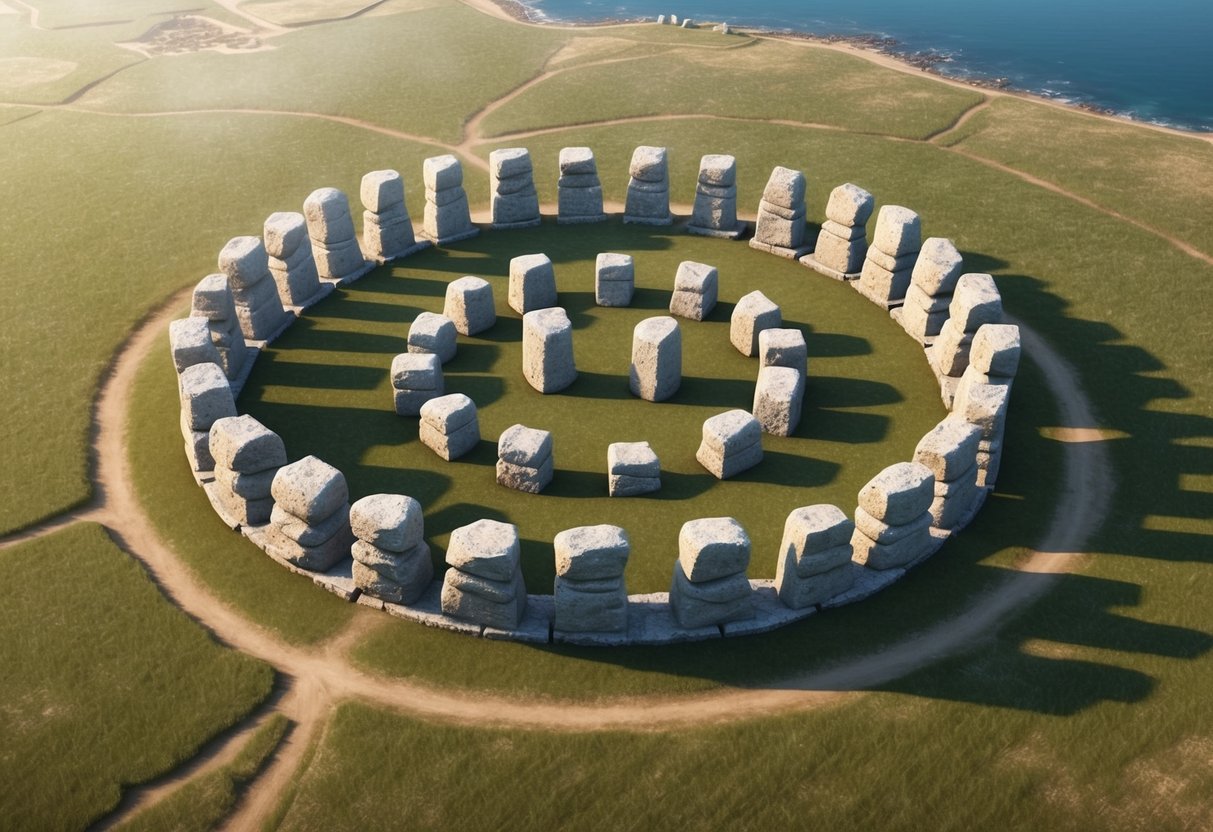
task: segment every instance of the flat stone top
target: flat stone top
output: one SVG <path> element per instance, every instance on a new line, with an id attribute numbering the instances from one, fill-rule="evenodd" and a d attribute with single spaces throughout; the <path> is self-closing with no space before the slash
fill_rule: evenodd
<path id="1" fill-rule="evenodd" d="M 602 524 L 572 528 L 558 533 L 554 539 L 556 575 L 573 580 L 600 580 L 621 576 L 625 569 L 630 550 L 630 543 L 626 531 L 618 526 Z"/>
<path id="2" fill-rule="evenodd" d="M 350 214 L 349 203 L 345 193 L 336 188 L 326 187 L 313 191 L 304 202 L 304 213 L 308 221 L 323 221 L 328 223 L 341 219 Z"/>
<path id="3" fill-rule="evenodd" d="M 794 209 L 802 206 L 805 200 L 806 182 L 804 174 L 799 171 L 777 165 L 773 170 L 764 189 L 762 199 L 775 205 L 786 208 Z"/>
<path id="4" fill-rule="evenodd" d="M 654 467 L 659 471 L 659 458 L 646 440 L 641 442 L 623 442 L 611 443 L 608 447 L 608 471 L 613 474 L 648 476 L 652 476 Z"/>
<path id="5" fill-rule="evenodd" d="M 768 365 L 760 368 L 756 382 L 757 389 L 769 395 L 784 399 L 790 399 L 803 389 L 805 382 L 804 374 L 801 370 L 789 367 L 773 365 Z"/>
<path id="6" fill-rule="evenodd" d="M 454 329 L 454 323 L 448 318 L 442 314 L 425 311 L 416 316 L 410 326 L 409 333 L 428 334 L 435 334 L 445 329 Z"/>
<path id="7" fill-rule="evenodd" d="M 464 393 L 454 393 L 428 400 L 420 408 L 420 418 L 445 432 L 450 429 L 456 429 L 466 424 L 476 417 L 476 407 L 474 401 Z"/>
<path id="8" fill-rule="evenodd" d="M 759 423 L 751 413 L 739 409 L 735 409 L 710 417 L 703 423 L 702 432 L 703 440 L 718 449 L 727 449 L 731 447 L 744 447 L 761 440 L 761 428 Z"/>
<path id="9" fill-rule="evenodd" d="M 667 151 L 666 147 L 638 146 L 633 153 L 629 169 L 630 176 L 641 181 L 660 182 L 665 181 L 668 177 L 668 168 Z"/>
<path id="10" fill-rule="evenodd" d="M 875 232 L 872 239 L 872 245 L 889 256 L 898 257 L 918 250 L 921 246 L 921 222 L 917 213 L 905 207 L 894 205 L 885 205 L 879 210 Z"/>
<path id="11" fill-rule="evenodd" d="M 498 178 L 508 178 L 532 174 L 533 168 L 529 151 L 525 148 L 505 148 L 492 151 L 489 157 L 489 164 L 492 175 Z"/>
<path id="12" fill-rule="evenodd" d="M 448 297 L 459 294 L 472 294 L 486 292 L 491 293 L 491 284 L 482 278 L 474 276 L 464 276 L 448 284 L 446 293 Z"/>
<path id="13" fill-rule="evenodd" d="M 1016 374 L 1021 354 L 1020 332 L 1017 325 L 988 323 L 980 326 L 974 336 L 970 351 L 970 364 L 977 372 L 1002 377 L 1012 377 Z"/>
<path id="14" fill-rule="evenodd" d="M 210 391 L 225 390 L 230 398 L 231 388 L 227 378 L 223 371 L 217 364 L 209 362 L 195 364 L 186 368 L 181 372 L 178 380 L 180 395 L 184 398 L 198 396 Z M 235 415 L 234 398 L 230 415 Z M 193 319 L 200 321 L 205 325 L 201 318 Z"/>
<path id="15" fill-rule="evenodd" d="M 517 527 L 511 524 L 487 519 L 483 519 L 454 530 L 451 535 L 445 558 L 447 564 L 463 572 L 490 580 L 506 581 L 512 579 L 518 568 L 520 557 L 520 545 Z"/>
<path id="16" fill-rule="evenodd" d="M 771 328 L 762 330 L 759 334 L 759 355 L 762 366 L 772 365 L 792 367 L 804 370 L 807 360 L 807 346 L 804 334 L 800 329 L 788 328 Z"/>
<path id="17" fill-rule="evenodd" d="M 919 440 L 912 459 L 929 469 L 937 481 L 944 482 L 952 481 L 975 465 L 981 432 L 978 427 L 963 421 L 944 419 Z"/>
<path id="18" fill-rule="evenodd" d="M 577 146 L 562 148 L 559 153 L 559 170 L 561 175 L 593 174 L 597 172 L 595 158 L 592 150 L 588 147 Z"/>
<path id="19" fill-rule="evenodd" d="M 1005 415 L 1008 403 L 1010 389 L 1008 385 L 976 383 L 960 386 L 951 413 L 948 418 L 961 420 L 977 425 L 985 431 L 995 429 Z"/>
<path id="20" fill-rule="evenodd" d="M 874 198 L 871 193 L 851 183 L 846 183 L 833 189 L 827 202 L 826 213 L 827 219 L 845 226 L 852 227 L 866 224 L 874 208 Z"/>
<path id="21" fill-rule="evenodd" d="M 211 343 L 210 330 L 207 319 L 199 316 L 192 317 L 173 320 L 169 326 L 170 343 L 172 350 L 203 347 Z"/>
<path id="22" fill-rule="evenodd" d="M 655 316 L 643 320 L 634 327 L 634 340 L 652 343 L 660 343 L 671 337 L 680 337 L 678 321 L 674 318 L 669 316 Z"/>
<path id="23" fill-rule="evenodd" d="M 378 213 L 405 202 L 404 181 L 400 174 L 394 170 L 388 169 L 368 172 L 361 180 L 360 193 L 361 202 L 367 210 Z"/>
<path id="24" fill-rule="evenodd" d="M 441 377 L 441 364 L 439 356 L 431 353 L 402 353 L 394 357 L 391 366 L 391 373 L 393 388 L 399 390 L 424 390 L 435 389 L 437 379 Z"/>
<path id="25" fill-rule="evenodd" d="M 736 304 L 732 313 L 733 318 L 745 316 L 756 316 L 766 313 L 780 311 L 780 307 L 768 298 L 760 290 L 754 290 L 741 298 Z"/>
<path id="26" fill-rule="evenodd" d="M 216 464 L 238 472 L 253 473 L 284 465 L 288 462 L 283 440 L 251 416 L 245 415 L 221 418 L 214 423 L 209 434 L 210 450 Z"/>
<path id="27" fill-rule="evenodd" d="M 226 275 L 218 273 L 207 276 L 200 280 L 193 291 L 191 307 L 192 313 L 208 316 L 233 312 L 233 300 L 229 283 Z"/>
<path id="28" fill-rule="evenodd" d="M 854 524 L 850 517 L 838 507 L 830 504 L 817 504 L 794 509 L 788 516 L 785 522 L 783 543 L 785 547 L 789 545 L 794 546 L 798 557 L 818 552 L 849 543 L 854 529 Z"/>
<path id="29" fill-rule="evenodd" d="M 911 522 L 928 510 L 934 496 L 934 475 L 928 467 L 916 462 L 899 462 L 885 468 L 864 486 L 858 494 L 858 505 L 875 518 L 891 525 L 899 525 Z"/>
<path id="30" fill-rule="evenodd" d="M 702 294 L 718 281 L 718 271 L 716 267 L 693 261 L 682 261 L 677 270 L 675 278 L 675 291 L 690 291 L 698 294 Z"/>
<path id="31" fill-rule="evenodd" d="M 266 219 L 263 228 L 264 244 L 268 254 L 277 257 L 284 257 L 293 253 L 307 238 L 306 220 L 302 213 L 296 212 L 274 212 Z"/>
<path id="32" fill-rule="evenodd" d="M 683 524 L 679 534 L 679 562 L 686 577 L 693 583 L 716 579 L 744 572 L 749 565 L 751 544 L 748 534 L 738 521 L 731 517 L 715 517 L 692 520 Z"/>
<path id="33" fill-rule="evenodd" d="M 595 263 L 596 272 L 601 273 L 605 271 L 610 272 L 622 270 L 634 271 L 634 260 L 632 256 L 627 254 L 604 252 L 597 255 Z"/>
<path id="34" fill-rule="evenodd" d="M 699 172 L 699 182 L 708 185 L 719 187 L 726 187 L 733 186 L 736 181 L 736 160 L 734 156 L 722 154 L 709 154 L 701 157 Z"/>
<path id="35" fill-rule="evenodd" d="M 971 273 L 960 276 L 949 307 L 949 317 L 962 327 L 965 332 L 975 332 L 982 324 L 1000 323 L 1002 319 L 1002 311 L 1001 298 L 993 277 L 988 274 Z"/>
<path id="36" fill-rule="evenodd" d="M 551 260 L 546 254 L 537 253 L 517 256 L 511 259 L 509 265 L 509 273 L 511 277 L 528 275 L 534 272 L 540 272 L 554 275 L 554 268 Z"/>
<path id="37" fill-rule="evenodd" d="M 552 335 L 572 330 L 571 322 L 565 310 L 560 307 L 551 307 L 526 313 L 523 317 L 524 329 L 545 335 Z"/>
<path id="38" fill-rule="evenodd" d="M 271 494 L 278 505 L 289 513 L 310 523 L 315 523 L 328 517 L 348 501 L 349 495 L 347 482 L 341 471 L 316 457 L 309 455 L 295 462 L 281 467 L 275 475 L 271 487 Z"/>
<path id="39" fill-rule="evenodd" d="M 423 165 L 423 181 L 426 189 L 432 191 L 441 190 L 461 186 L 463 181 L 462 167 L 457 157 L 450 153 L 425 159 Z"/>
<path id="40" fill-rule="evenodd" d="M 552 454 L 552 437 L 549 431 L 527 427 L 521 424 L 515 424 L 504 431 L 500 436 L 498 442 L 498 455 L 500 459 L 510 463 L 529 466 L 536 462 L 541 462 Z"/>
<path id="41" fill-rule="evenodd" d="M 350 507 L 351 528 L 355 537 L 389 551 L 403 551 L 420 542 L 424 534 L 423 510 L 421 504 L 412 497 L 398 494 L 375 494 L 361 498 Z"/>
<path id="42" fill-rule="evenodd" d="M 263 279 L 268 273 L 268 256 L 261 237 L 253 236 L 240 236 L 231 239 L 222 249 L 218 258 L 218 265 L 221 272 L 238 285 L 251 285 Z"/>
<path id="43" fill-rule="evenodd" d="M 953 293 L 957 282 L 963 271 L 963 259 L 952 241 L 945 238 L 933 237 L 924 241 L 912 271 L 912 282 L 930 295 Z"/>

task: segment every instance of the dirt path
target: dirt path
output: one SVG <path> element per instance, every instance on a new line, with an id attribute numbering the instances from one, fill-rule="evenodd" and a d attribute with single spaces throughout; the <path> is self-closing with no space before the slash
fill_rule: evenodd
<path id="1" fill-rule="evenodd" d="M 992 100 L 987 96 L 963 112 L 949 125 L 925 137 L 923 141 L 935 144 L 942 144 L 941 140 L 960 128 L 978 113 L 990 107 Z"/>

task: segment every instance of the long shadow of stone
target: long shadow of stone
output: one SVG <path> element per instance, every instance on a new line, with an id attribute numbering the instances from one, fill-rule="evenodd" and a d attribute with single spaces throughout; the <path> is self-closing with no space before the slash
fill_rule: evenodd
<path id="1" fill-rule="evenodd" d="M 723 409 L 737 408 L 749 411 L 753 405 L 754 389 L 754 381 L 739 379 L 725 379 L 691 376 L 684 376 L 678 391 L 670 401 L 677 404 L 711 406 Z"/>
<path id="2" fill-rule="evenodd" d="M 493 368 L 500 355 L 501 349 L 498 345 L 488 343 L 460 342 L 455 356 L 442 367 L 445 374 L 481 372 L 488 372 Z"/>
<path id="3" fill-rule="evenodd" d="M 462 393 L 471 398 L 478 408 L 483 408 L 497 401 L 504 395 L 505 387 L 504 381 L 499 376 L 488 374 L 452 374 L 444 375 L 445 390 L 447 394 L 454 393 Z"/>
<path id="4" fill-rule="evenodd" d="M 806 385 L 805 398 L 817 407 L 824 408 L 845 408 L 890 405 L 903 401 L 903 397 L 895 387 L 884 382 L 852 378 L 828 376 L 815 376 L 810 373 Z"/>
<path id="5" fill-rule="evenodd" d="M 585 398 L 616 400 L 623 400 L 633 398 L 630 391 L 628 377 L 619 375 L 599 373 L 579 370 L 576 381 L 558 395 Z"/>
<path id="6" fill-rule="evenodd" d="M 381 368 L 352 366 L 344 364 L 326 364 L 311 362 L 279 361 L 274 363 L 272 373 L 253 373 L 246 385 L 247 399 L 262 396 L 267 385 L 275 386 L 320 389 L 359 390 L 376 389 L 390 373 L 390 362 Z"/>
<path id="7" fill-rule="evenodd" d="M 841 468 L 838 463 L 802 455 L 769 450 L 764 450 L 762 463 L 733 477 L 737 482 L 756 482 L 777 484 L 808 488 L 817 487 L 828 484 L 834 480 Z"/>
<path id="8" fill-rule="evenodd" d="M 891 422 L 889 417 L 879 414 L 850 411 L 839 411 L 820 408 L 811 399 L 805 403 L 800 423 L 793 435 L 798 438 L 853 444 L 873 443 L 882 441 L 888 433 Z"/>

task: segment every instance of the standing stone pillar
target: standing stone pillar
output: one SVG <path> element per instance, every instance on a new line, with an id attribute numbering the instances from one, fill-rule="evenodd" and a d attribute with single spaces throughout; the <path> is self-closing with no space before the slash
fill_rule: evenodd
<path id="1" fill-rule="evenodd" d="M 713 266 L 692 261 L 682 261 L 676 271 L 674 290 L 672 294 L 669 308 L 670 314 L 696 321 L 702 321 L 714 310 L 718 298 L 719 276 L 718 270 Z"/>
<path id="2" fill-rule="evenodd" d="M 624 528 L 610 525 L 581 526 L 560 532 L 554 539 L 556 577 L 554 581 L 554 631 L 569 633 L 613 633 L 626 632 L 628 624 L 628 599 L 624 579 L 624 572 L 630 551 L 630 543 Z"/>
<path id="3" fill-rule="evenodd" d="M 885 205 L 879 211 L 875 231 L 859 278 L 850 285 L 874 303 L 888 310 L 901 306 L 910 283 L 911 273 L 921 246 L 921 225 L 919 217 L 915 212 L 901 206 Z"/>
<path id="4" fill-rule="evenodd" d="M 659 316 L 642 320 L 634 329 L 629 383 L 632 394 L 648 401 L 657 402 L 663 401 L 674 395 L 680 387 L 682 362 L 681 333 L 677 322 L 673 317 Z"/>
<path id="5" fill-rule="evenodd" d="M 926 347 L 932 344 L 948 318 L 951 299 L 957 283 L 963 272 L 963 261 L 952 241 L 942 238 L 928 238 L 923 244 L 912 271 L 910 286 L 907 290 L 903 306 L 891 313 L 893 318 L 898 321 L 910 336 Z"/>
<path id="6" fill-rule="evenodd" d="M 285 447 L 280 437 L 249 415 L 217 419 L 210 428 L 209 447 L 214 463 L 215 482 L 206 485 L 208 497 L 223 521 L 233 528 L 262 525 L 270 520 L 274 501 L 271 494 L 272 482 L 279 468 L 287 463 Z"/>
<path id="7" fill-rule="evenodd" d="M 634 292 L 634 282 L 635 278 L 634 261 L 632 256 L 618 253 L 598 253 L 595 265 L 595 301 L 597 305 L 607 307 L 625 307 L 630 305 Z"/>
<path id="8" fill-rule="evenodd" d="M 322 289 L 308 236 L 305 217 L 297 212 L 275 212 L 267 218 L 263 227 L 263 238 L 268 258 L 268 265 L 277 287 L 279 297 L 284 306 L 301 309 L 320 299 Z"/>
<path id="9" fill-rule="evenodd" d="M 187 457 L 194 472 L 208 472 L 214 469 L 214 461 L 209 450 L 209 430 L 218 419 L 237 416 L 237 412 L 231 387 L 221 368 L 216 363 L 199 363 L 185 368 L 178 378 L 181 413 L 180 423 Z"/>
<path id="10" fill-rule="evenodd" d="M 971 346 L 978 329 L 985 324 L 999 324 L 1002 319 L 1001 298 L 993 278 L 987 274 L 966 274 L 959 278 L 949 308 L 949 317 L 927 353 L 928 360 L 941 386 L 941 395 L 946 406 L 950 408 L 959 382 L 969 364 Z"/>
<path id="11" fill-rule="evenodd" d="M 506 630 L 516 629 L 522 620 L 527 601 L 526 589 L 520 568 L 520 544 L 517 528 L 511 524 L 483 519 L 452 531 L 445 559 L 450 568 L 445 572 L 441 597 L 441 609 L 444 614 L 479 625 Z"/>
<path id="12" fill-rule="evenodd" d="M 608 219 L 603 209 L 603 194 L 592 149 L 586 147 L 566 147 L 561 150 L 559 156 L 558 203 L 558 224 L 577 224 L 603 222 Z"/>
<path id="13" fill-rule="evenodd" d="M 1000 466 L 1010 390 L 1009 385 L 974 382 L 961 388 L 952 405 L 951 412 L 948 418 L 972 424 L 982 431 L 977 453 L 977 486 L 992 490 L 995 483 Z"/>
<path id="14" fill-rule="evenodd" d="M 739 522 L 730 516 L 690 520 L 682 526 L 679 536 L 679 557 L 675 564 L 670 594 L 670 601 L 675 618 L 682 627 L 693 628 L 715 625 L 753 617 L 752 588 L 746 576 L 751 554 L 751 541 Z"/>
<path id="15" fill-rule="evenodd" d="M 738 239 L 745 232 L 746 224 L 737 220 L 736 201 L 737 194 L 736 181 L 736 158 L 730 155 L 704 155 L 701 160 L 692 217 L 687 227 L 689 233 L 704 236 Z"/>
<path id="16" fill-rule="evenodd" d="M 934 499 L 929 509 L 934 528 L 950 531 L 961 527 L 969 522 L 980 506 L 986 492 L 977 486 L 977 458 L 982 431 L 975 425 L 959 420 L 945 418 L 921 439 L 915 449 L 913 460 L 931 470 L 935 478 Z"/>
<path id="17" fill-rule="evenodd" d="M 532 227 L 540 224 L 540 214 L 538 198 L 533 179 L 533 168 L 529 151 L 523 147 L 493 150 L 489 155 L 491 199 L 491 221 L 493 229 L 510 229 Z"/>
<path id="18" fill-rule="evenodd" d="M 810 252 L 810 248 L 805 245 L 806 223 L 806 208 L 805 204 L 806 180 L 802 172 L 778 166 L 773 169 L 760 202 L 754 236 L 749 243 L 752 248 L 791 259 L 797 259 Z"/>
<path id="19" fill-rule="evenodd" d="M 779 553 L 775 582 L 780 602 L 792 609 L 801 609 L 820 604 L 850 589 L 854 582 L 856 570 L 851 565 L 853 553 L 851 542 L 855 525 L 840 508 L 832 505 L 820 504 L 794 509 L 787 517 Z"/>
<path id="20" fill-rule="evenodd" d="M 753 404 L 753 414 L 765 433 L 780 436 L 790 436 L 796 429 L 801 419 L 805 386 L 805 375 L 802 370 L 789 367 L 765 366 L 760 369 L 756 383 Z"/>
<path id="21" fill-rule="evenodd" d="M 930 469 L 916 462 L 903 462 L 887 467 L 860 490 L 855 517 L 856 529 L 852 538 L 855 562 L 879 570 L 908 566 L 929 554 L 932 546 L 930 508 L 934 498 L 934 476 Z"/>
<path id="22" fill-rule="evenodd" d="M 557 292 L 554 268 L 550 258 L 542 253 L 516 256 L 510 260 L 509 269 L 508 302 L 512 309 L 522 315 L 535 310 L 555 307 L 557 303 Z"/>
<path id="23" fill-rule="evenodd" d="M 471 223 L 469 205 L 463 185 L 462 165 L 454 155 L 447 154 L 425 159 L 423 167 L 423 174 L 426 200 L 422 235 L 437 245 L 444 245 L 475 236 L 480 230 Z"/>
<path id="24" fill-rule="evenodd" d="M 439 356 L 431 353 L 403 353 L 394 357 L 391 367 L 394 409 L 397 414 L 403 416 L 419 416 L 422 408 L 428 401 L 443 396 L 445 392 L 445 384 Z"/>
<path id="25" fill-rule="evenodd" d="M 347 197 L 342 191 L 334 188 L 321 188 L 312 192 L 304 202 L 304 212 L 318 273 L 321 279 L 342 283 L 352 282 L 369 271 L 373 264 L 366 262 L 358 242 Z"/>
<path id="26" fill-rule="evenodd" d="M 400 174 L 392 169 L 368 172 L 362 179 L 360 189 L 361 201 L 364 207 L 363 220 L 363 247 L 368 257 L 382 264 L 408 255 L 429 246 L 428 242 L 417 243 L 406 205 L 404 183 Z"/>
<path id="27" fill-rule="evenodd" d="M 869 192 L 851 183 L 845 183 L 832 191 L 826 207 L 826 220 L 818 236 L 813 253 L 800 258 L 800 262 L 822 274 L 837 280 L 858 280 L 867 252 L 866 225 L 874 206 L 874 198 Z"/>
<path id="28" fill-rule="evenodd" d="M 351 529 L 357 539 L 350 550 L 353 558 L 352 574 L 355 585 L 366 595 L 394 604 L 411 604 L 420 598 L 434 577 L 430 550 L 424 539 L 424 519 L 421 505 L 413 498 L 397 494 L 375 494 L 360 499 L 351 506 L 349 514 Z"/>
<path id="29" fill-rule="evenodd" d="M 495 324 L 496 316 L 491 284 L 481 278 L 468 275 L 449 283 L 445 294 L 443 315 L 452 321 L 457 331 L 465 336 L 474 335 L 490 328 Z"/>
<path id="30" fill-rule="evenodd" d="M 208 322 L 205 318 L 191 316 L 187 318 L 171 321 L 169 328 L 170 352 L 178 375 L 186 369 L 197 364 L 211 363 L 221 365 L 221 357 L 212 339 Z"/>
<path id="31" fill-rule="evenodd" d="M 742 410 L 731 410 L 709 418 L 703 422 L 701 443 L 696 454 L 696 460 L 718 479 L 726 479 L 751 468 L 761 462 L 763 455 L 761 444 L 762 429 L 758 421 L 752 414 Z"/>
<path id="32" fill-rule="evenodd" d="M 516 423 L 501 434 L 498 441 L 498 460 L 496 466 L 496 479 L 500 485 L 527 493 L 540 493 L 550 482 L 554 473 L 553 442 L 550 431 L 531 428 Z"/>
<path id="33" fill-rule="evenodd" d="M 265 549 L 272 556 L 309 571 L 324 572 L 349 556 L 354 539 L 350 524 L 350 508 L 348 487 L 343 472 L 313 456 L 307 457 L 279 468 L 272 481 L 271 492 L 274 502 L 269 526 L 265 530 Z"/>
<path id="34" fill-rule="evenodd" d="M 960 396 L 960 389 L 970 384 L 980 383 L 1005 385 L 1009 388 L 1016 374 L 1020 359 L 1021 349 L 1019 328 L 1015 325 L 986 323 L 979 327 L 970 345 L 969 362 L 957 387 L 957 395 Z"/>
<path id="35" fill-rule="evenodd" d="M 555 393 L 566 388 L 575 381 L 577 374 L 574 360 L 572 326 L 565 309 L 554 307 L 526 313 L 523 318 L 523 341 L 522 352 L 524 377 L 532 387 L 541 393 Z"/>
<path id="36" fill-rule="evenodd" d="M 245 369 L 248 349 L 236 312 L 233 296 L 226 275 L 212 274 L 200 281 L 195 288 L 192 296 L 191 317 L 205 319 L 211 340 L 219 355 L 218 363 L 229 380 L 235 382 Z M 234 392 L 238 392 L 234 384 Z"/>
<path id="37" fill-rule="evenodd" d="M 779 328 L 782 322 L 780 307 L 768 298 L 759 290 L 754 290 L 741 298 L 735 306 L 730 319 L 730 340 L 734 347 L 745 356 L 753 357 L 758 354 L 760 332 L 765 330 Z"/>
<path id="38" fill-rule="evenodd" d="M 671 224 L 673 219 L 669 207 L 669 177 L 667 151 L 665 147 L 638 146 L 634 151 L 629 170 L 630 175 L 623 222 L 660 226 Z"/>
<path id="39" fill-rule="evenodd" d="M 268 342 L 277 336 L 294 320 L 294 316 L 286 311 L 279 297 L 276 284 L 269 272 L 267 253 L 260 237 L 246 236 L 231 239 L 219 254 L 219 269 L 227 278 L 232 294 L 237 318 L 245 338 L 255 341 Z"/>

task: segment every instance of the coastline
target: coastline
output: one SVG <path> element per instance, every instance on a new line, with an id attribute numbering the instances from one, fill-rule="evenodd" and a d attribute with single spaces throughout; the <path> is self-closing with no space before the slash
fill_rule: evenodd
<path id="1" fill-rule="evenodd" d="M 1060 100 L 1029 90 L 1017 88 L 1004 78 L 957 78 L 940 72 L 936 66 L 947 61 L 946 57 L 934 52 L 899 53 L 888 49 L 896 40 L 875 36 L 822 35 L 806 32 L 780 31 L 730 25 L 731 32 L 759 39 L 774 40 L 833 50 L 859 57 L 883 67 L 910 74 L 921 75 L 959 88 L 978 89 L 990 96 L 1007 96 L 1053 107 L 1072 113 L 1079 113 L 1123 125 L 1134 126 L 1213 144 L 1213 131 L 1198 130 L 1141 120 L 1112 109 L 1082 102 Z M 604 20 L 589 22 L 552 21 L 534 15 L 532 9 L 519 0 L 462 0 L 466 5 L 491 16 L 530 26 L 563 29 L 603 29 L 646 24 L 658 25 L 650 18 Z M 696 29 L 720 25 L 715 21 L 703 21 L 696 24 Z"/>

